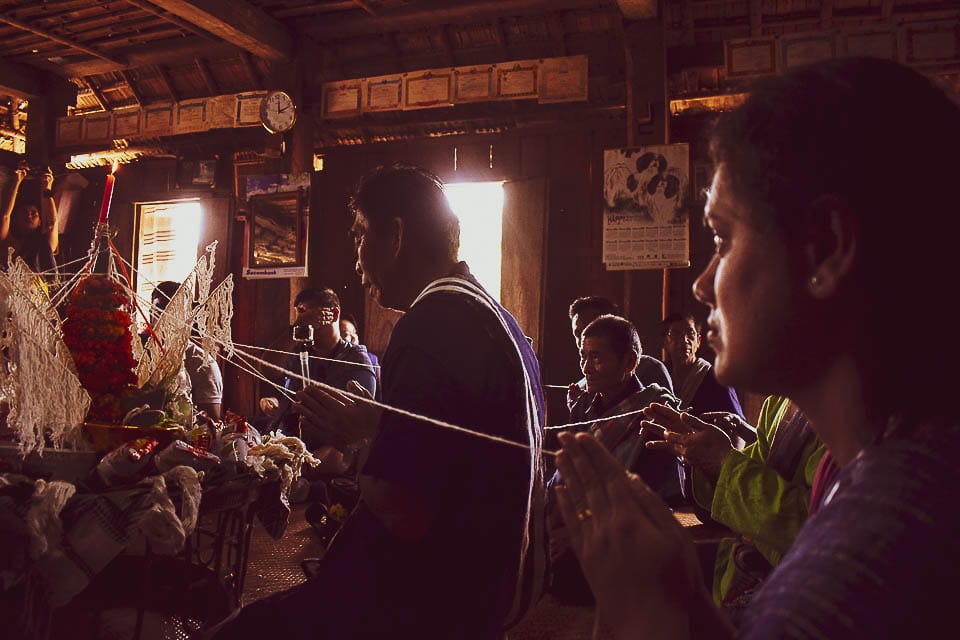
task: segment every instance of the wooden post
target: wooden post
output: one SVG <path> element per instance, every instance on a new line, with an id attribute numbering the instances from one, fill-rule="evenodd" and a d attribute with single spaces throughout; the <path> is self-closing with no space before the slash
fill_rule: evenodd
<path id="1" fill-rule="evenodd" d="M 660 17 L 654 19 L 637 21 L 623 27 L 627 97 L 627 147 L 640 145 L 640 122 L 645 124 L 644 142 L 651 144 L 661 144 L 667 141 L 667 119 L 669 115 L 666 86 L 666 62 L 664 28 Z M 634 279 L 632 271 L 624 271 L 623 315 L 628 318 L 631 314 Z M 667 292 L 664 287 L 662 295 L 666 300 Z"/>

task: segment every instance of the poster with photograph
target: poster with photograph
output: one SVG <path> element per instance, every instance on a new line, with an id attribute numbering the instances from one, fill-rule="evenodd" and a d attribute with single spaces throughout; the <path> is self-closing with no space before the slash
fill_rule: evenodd
<path id="1" fill-rule="evenodd" d="M 244 278 L 253 279 L 308 277 L 307 252 L 307 233 L 309 213 L 310 174 L 305 172 L 295 174 L 247 175 L 245 193 L 247 199 L 246 256 L 242 274 Z"/>
<path id="2" fill-rule="evenodd" d="M 608 270 L 646 269 L 689 266 L 689 220 L 690 198 L 689 147 L 686 143 L 604 150 L 603 207 L 603 262 Z"/>

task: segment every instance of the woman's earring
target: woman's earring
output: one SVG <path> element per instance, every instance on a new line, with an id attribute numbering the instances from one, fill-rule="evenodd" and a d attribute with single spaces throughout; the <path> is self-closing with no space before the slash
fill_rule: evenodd
<path id="1" fill-rule="evenodd" d="M 817 275 L 812 275 L 809 280 L 809 283 L 811 287 L 817 287 L 820 285 L 821 281 L 820 277 Z"/>

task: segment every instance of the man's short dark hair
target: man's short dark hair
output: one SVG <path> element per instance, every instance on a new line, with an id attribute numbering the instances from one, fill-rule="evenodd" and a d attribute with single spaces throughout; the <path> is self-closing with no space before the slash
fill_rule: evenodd
<path id="1" fill-rule="evenodd" d="M 584 330 L 582 338 L 584 340 L 589 337 L 606 337 L 611 348 L 618 357 L 623 358 L 632 351 L 638 358 L 643 352 L 641 342 L 637 331 L 633 323 L 619 316 L 611 314 L 604 314 L 592 321 Z"/>
<path id="2" fill-rule="evenodd" d="M 294 303 L 295 307 L 302 303 L 323 308 L 340 308 L 340 300 L 336 293 L 330 288 L 307 288 L 299 292 L 295 298 Z"/>
<path id="3" fill-rule="evenodd" d="M 161 310 L 165 309 L 172 298 L 181 286 L 181 282 L 171 281 L 162 281 L 156 285 L 151 294 L 151 301 L 153 306 Z"/>
<path id="4" fill-rule="evenodd" d="M 661 336 L 665 338 L 669 330 L 672 325 L 681 322 L 688 324 L 692 324 L 699 334 L 703 331 L 701 324 L 693 313 L 689 312 L 677 312 L 667 315 L 661 322 Z"/>
<path id="5" fill-rule="evenodd" d="M 460 227 L 459 220 L 452 210 L 444 192 L 443 184 L 438 177 L 422 168 L 411 165 L 397 163 L 392 165 L 378 167 L 361 179 L 350 200 L 349 207 L 354 214 L 361 213 L 373 227 L 382 229 L 395 217 L 404 221 L 404 240 L 410 243 L 410 248 L 432 259 L 457 259 L 459 249 Z"/>
<path id="6" fill-rule="evenodd" d="M 618 308 L 613 302 L 606 298 L 598 296 L 587 296 L 578 298 L 572 302 L 569 308 L 569 319 L 577 315 L 585 314 L 608 315 L 606 314 L 616 315 L 618 312 Z"/>

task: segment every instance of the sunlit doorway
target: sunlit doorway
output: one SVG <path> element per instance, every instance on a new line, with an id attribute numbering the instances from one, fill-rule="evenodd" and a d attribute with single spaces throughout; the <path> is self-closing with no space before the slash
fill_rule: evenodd
<path id="1" fill-rule="evenodd" d="M 154 288 L 159 282 L 167 280 L 181 282 L 195 266 L 198 255 L 203 217 L 203 209 L 199 201 L 185 201 L 144 203 L 137 205 L 138 220 L 137 239 L 136 281 L 137 295 L 141 300 L 148 301 Z"/>
<path id="2" fill-rule="evenodd" d="M 473 274 L 481 284 L 495 299 L 500 300 L 501 292 L 502 248 L 502 227 L 504 200 L 503 182 L 446 183 L 445 188 L 448 200 L 454 212 L 460 220 L 460 246 L 459 259 L 467 262 Z"/>

